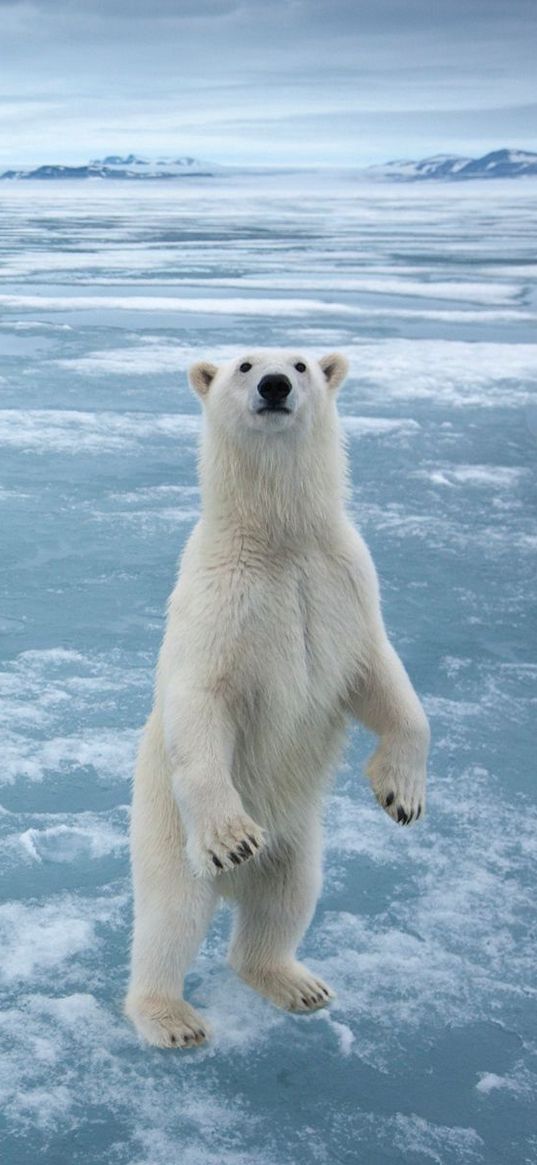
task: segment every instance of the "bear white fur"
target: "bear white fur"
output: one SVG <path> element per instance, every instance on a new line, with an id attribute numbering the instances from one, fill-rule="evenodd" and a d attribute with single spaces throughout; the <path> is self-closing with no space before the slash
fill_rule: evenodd
<path id="1" fill-rule="evenodd" d="M 306 1012 L 326 1004 L 334 992 L 296 960 L 296 949 L 312 917 L 321 884 L 321 812 L 328 776 L 338 758 L 349 719 L 355 717 L 380 738 L 367 770 L 376 797 L 390 817 L 405 824 L 417 819 L 424 808 L 429 725 L 403 666 L 387 638 L 381 614 L 376 573 L 368 551 L 345 511 L 347 465 L 335 403 L 336 391 L 348 371 L 344 357 L 332 353 L 319 361 L 286 351 L 265 349 L 246 354 L 220 367 L 202 361 L 190 370 L 190 381 L 205 405 L 200 462 L 202 516 L 184 550 L 178 582 L 170 599 L 166 631 L 158 665 L 154 706 L 142 739 L 134 784 L 131 842 L 135 905 L 132 972 L 125 1010 L 146 1040 L 158 1046 L 189 1046 L 204 1041 L 208 1025 L 182 997 L 184 976 L 205 934 L 220 895 L 234 902 L 235 917 L 230 963 L 246 982 L 284 1009 Z M 267 402 L 262 383 L 277 386 Z"/>

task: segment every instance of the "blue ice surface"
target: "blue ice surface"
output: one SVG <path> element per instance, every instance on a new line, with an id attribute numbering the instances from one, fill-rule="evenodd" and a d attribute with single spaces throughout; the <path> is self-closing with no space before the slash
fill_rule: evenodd
<path id="1" fill-rule="evenodd" d="M 537 433 L 535 182 L 369 188 L 341 176 L 279 176 L 145 186 L 4 184 L 0 188 L 2 283 L 0 292 L 2 585 L 1 763 L 2 987 L 0 1084 L 5 1160 L 10 1165 L 97 1165 L 430 1165 L 533 1165 L 537 1159 L 535 967 L 535 730 L 535 460 Z M 387 625 L 429 712 L 433 733 L 428 815 L 415 829 L 396 828 L 375 803 L 360 771 L 372 741 L 356 727 L 327 804 L 324 891 L 302 953 L 339 993 L 331 1010 L 306 1018 L 281 1014 L 235 979 L 224 962 L 230 915 L 220 912 L 188 980 L 188 997 L 211 1017 L 215 1039 L 203 1050 L 181 1053 L 144 1049 L 122 1016 L 131 916 L 127 837 L 129 786 L 137 738 L 151 702 L 152 676 L 179 554 L 200 510 L 195 468 L 200 409 L 187 387 L 185 368 L 198 355 L 215 359 L 259 345 L 292 346 L 299 353 L 345 350 L 352 370 L 340 400 L 352 462 L 353 512 L 379 567 Z"/>

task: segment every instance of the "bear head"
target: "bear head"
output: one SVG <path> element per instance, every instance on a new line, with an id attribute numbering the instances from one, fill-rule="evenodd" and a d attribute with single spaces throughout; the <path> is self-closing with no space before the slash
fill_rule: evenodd
<path id="1" fill-rule="evenodd" d="M 287 432 L 306 433 L 333 411 L 335 393 L 347 374 L 348 366 L 345 357 L 338 353 L 331 353 L 318 359 L 289 350 L 277 349 L 260 349 L 244 353 L 219 366 L 202 360 L 189 369 L 190 384 L 203 402 L 208 422 L 237 440 L 254 433 L 272 439 Z"/>

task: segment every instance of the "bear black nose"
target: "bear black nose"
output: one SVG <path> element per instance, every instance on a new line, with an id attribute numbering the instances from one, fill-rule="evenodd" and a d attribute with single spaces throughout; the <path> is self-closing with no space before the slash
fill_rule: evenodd
<path id="1" fill-rule="evenodd" d="M 269 406 L 276 407 L 284 401 L 292 389 L 292 385 L 288 377 L 283 374 L 272 373 L 264 375 L 258 384 L 257 388 L 259 393 Z"/>

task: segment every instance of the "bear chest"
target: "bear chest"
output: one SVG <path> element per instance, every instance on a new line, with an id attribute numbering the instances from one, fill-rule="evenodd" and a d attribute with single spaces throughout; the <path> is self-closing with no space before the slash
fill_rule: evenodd
<path id="1" fill-rule="evenodd" d="M 292 708 L 303 711 L 310 704 L 317 707 L 334 705 L 343 697 L 352 679 L 359 653 L 360 623 L 355 591 L 347 572 L 338 564 L 311 557 L 290 567 L 272 570 L 253 587 L 251 609 L 241 651 L 245 676 L 255 676 L 258 696 L 262 704 L 269 704 L 273 714 L 279 708 L 282 716 Z"/>

